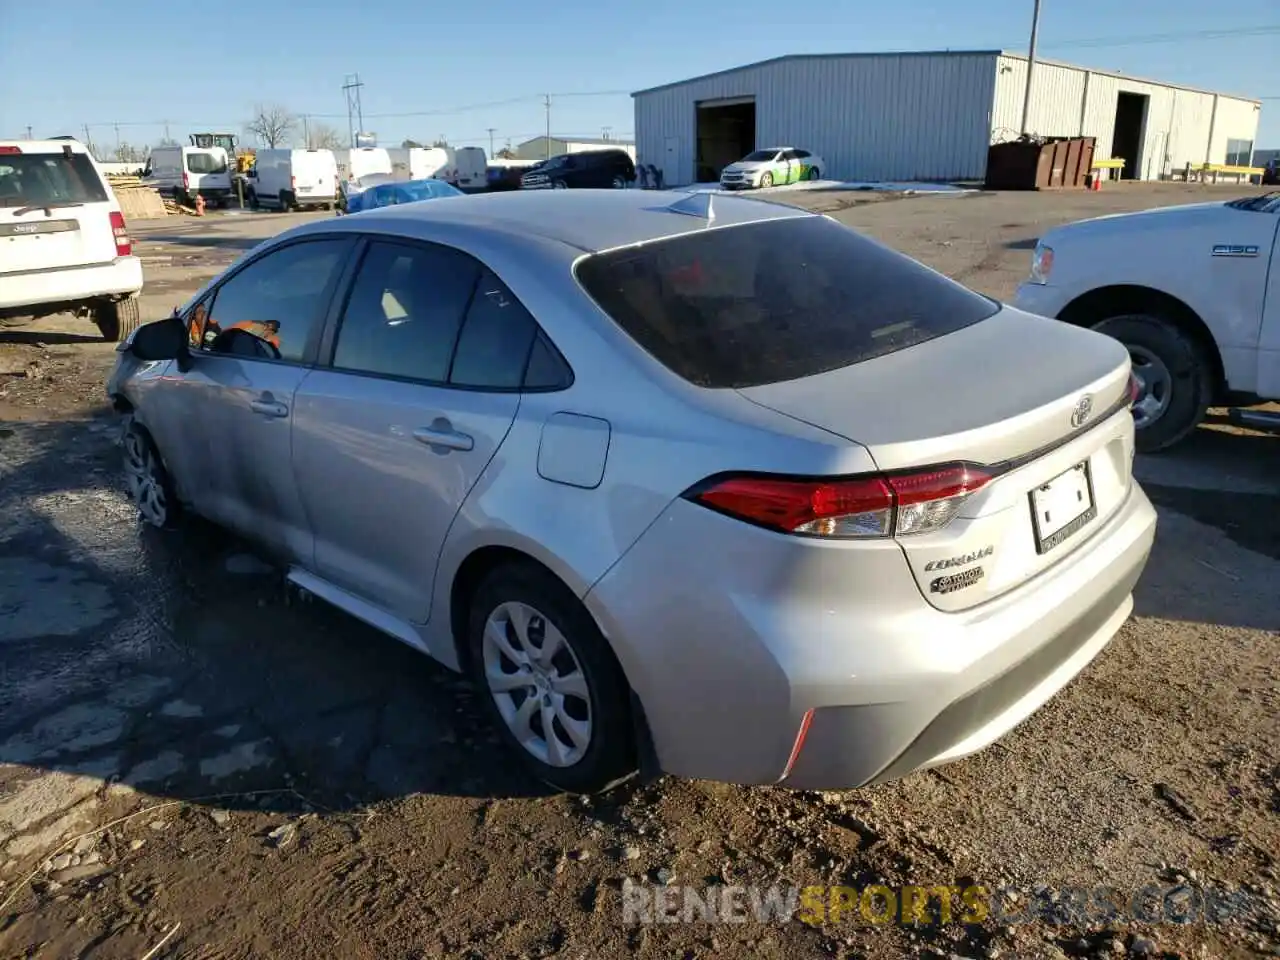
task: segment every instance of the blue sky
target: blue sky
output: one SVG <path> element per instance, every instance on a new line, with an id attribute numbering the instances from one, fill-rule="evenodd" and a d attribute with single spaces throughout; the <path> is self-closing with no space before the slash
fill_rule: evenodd
<path id="1" fill-rule="evenodd" d="M 197 130 L 227 129 L 240 134 L 258 102 L 273 102 L 347 133 L 344 76 L 360 74 L 365 124 L 385 145 L 409 137 L 489 146 L 489 127 L 497 147 L 538 135 L 546 122 L 540 94 L 553 93 L 552 126 L 556 134 L 630 137 L 634 125 L 629 91 L 787 53 L 999 47 L 1025 52 L 1033 0 L 993 0 L 967 5 L 941 0 L 891 4 L 850 0 L 795 5 L 759 0 L 699 4 L 661 0 L 625 4 L 603 0 L 485 0 L 431 5 L 405 0 L 255 0 L 248 4 L 67 0 L 54 4 L 0 1 L 0 136 L 83 134 L 85 123 L 99 145 L 154 143 L 168 129 L 178 140 Z M 1043 0 L 1040 51 L 1046 57 L 1255 97 L 1280 97 L 1280 10 L 1265 2 L 1226 6 L 1183 0 Z M 1280 147 L 1280 98 L 1264 101 L 1258 147 Z M 1158 41 L 1162 35 L 1272 27 L 1256 35 Z"/>

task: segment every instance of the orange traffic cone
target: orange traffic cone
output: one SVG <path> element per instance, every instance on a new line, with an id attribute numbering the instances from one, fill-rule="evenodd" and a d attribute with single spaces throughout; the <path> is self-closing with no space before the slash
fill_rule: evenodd
<path id="1" fill-rule="evenodd" d="M 197 194 L 195 200 L 195 208 L 197 216 L 203 216 L 205 212 L 205 207 L 206 205 L 205 200 L 202 195 Z"/>

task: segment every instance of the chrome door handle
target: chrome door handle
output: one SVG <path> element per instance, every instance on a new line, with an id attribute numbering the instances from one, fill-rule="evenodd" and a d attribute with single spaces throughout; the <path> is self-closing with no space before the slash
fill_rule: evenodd
<path id="1" fill-rule="evenodd" d="M 416 440 L 429 446 L 443 447 L 454 450 L 469 451 L 474 448 L 474 440 L 471 436 L 450 429 L 420 428 L 413 431 L 413 435 Z"/>
<path id="2" fill-rule="evenodd" d="M 255 412 L 269 417 L 282 418 L 288 416 L 288 407 L 284 403 L 272 400 L 258 399 L 250 401 L 250 408 Z"/>

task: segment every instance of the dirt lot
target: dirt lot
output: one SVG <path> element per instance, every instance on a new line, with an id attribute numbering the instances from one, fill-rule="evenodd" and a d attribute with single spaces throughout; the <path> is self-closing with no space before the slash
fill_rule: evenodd
<path id="1" fill-rule="evenodd" d="M 101 386 L 112 355 L 88 324 L 70 319 L 0 334 L 0 957 L 225 959 L 245 957 L 845 957 L 1280 956 L 1280 604 L 1280 441 L 1208 425 L 1180 452 L 1139 462 L 1139 474 L 1162 515 L 1157 547 L 1137 594 L 1137 613 L 1108 650 L 1051 704 L 994 748 L 961 763 L 862 792 L 807 794 L 666 779 L 590 800 L 552 796 L 517 773 L 483 722 L 476 693 L 461 679 L 324 605 L 300 603 L 242 544 L 202 526 L 173 537 L 140 530 L 116 480 L 116 449 Z M 1132 186 L 1095 193 L 892 198 L 813 192 L 786 198 L 823 209 L 987 293 L 1007 297 L 1023 274 L 1037 233 L 1067 219 L 1240 192 L 1195 186 Z M 775 885 L 1001 887 L 1001 915 L 980 923 L 936 922 L 873 924 L 857 909 L 821 921 L 626 923 L 624 879 L 683 902 L 680 891 Z M 146 315 L 161 316 L 247 247 L 303 216 L 247 215 L 135 225 L 147 272 Z M 1070 890 L 1107 888 L 1120 917 L 1068 910 Z M 1136 917 L 1130 905 L 1146 885 L 1165 905 Z M 1170 922 L 1190 902 L 1191 923 Z"/>

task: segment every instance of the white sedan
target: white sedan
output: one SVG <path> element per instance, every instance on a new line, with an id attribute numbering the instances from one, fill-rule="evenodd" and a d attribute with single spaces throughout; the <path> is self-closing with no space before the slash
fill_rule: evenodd
<path id="1" fill-rule="evenodd" d="M 721 173 L 720 184 L 724 189 L 765 188 L 795 183 L 808 180 L 818 180 L 825 165 L 821 158 L 807 151 L 790 147 L 772 147 L 752 152 L 741 160 L 726 167 Z"/>

